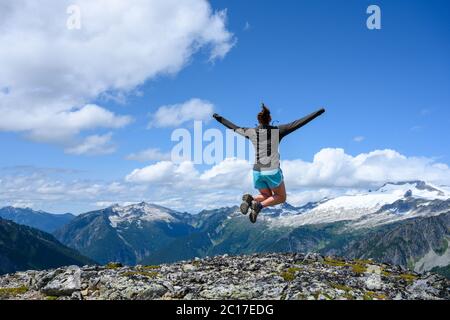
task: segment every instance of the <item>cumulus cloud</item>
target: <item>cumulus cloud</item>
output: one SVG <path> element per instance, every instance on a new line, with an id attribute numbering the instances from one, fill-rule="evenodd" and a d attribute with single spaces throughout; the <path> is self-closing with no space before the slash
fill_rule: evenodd
<path id="1" fill-rule="evenodd" d="M 193 163 L 189 161 L 185 161 L 181 163 L 176 163 L 169 161 L 162 161 L 152 165 L 147 166 L 143 168 L 133 170 L 125 179 L 129 182 L 140 183 L 149 183 L 153 185 L 166 185 L 175 188 L 179 187 L 184 188 L 188 186 L 191 188 L 207 189 L 212 188 L 227 188 L 239 186 L 249 187 L 250 183 L 250 172 L 251 166 L 249 162 L 245 160 L 233 158 L 228 158 L 202 173 L 198 171 Z"/>
<path id="2" fill-rule="evenodd" d="M 198 120 L 209 120 L 214 112 L 214 105 L 207 101 L 196 98 L 193 98 L 183 103 L 163 106 L 159 107 L 155 113 L 150 117 L 152 118 L 149 124 L 149 127 L 175 127 L 189 121 Z"/>
<path id="3" fill-rule="evenodd" d="M 112 134 L 113 133 L 109 133 L 104 135 L 95 135 L 89 136 L 81 143 L 72 147 L 66 149 L 65 152 L 69 154 L 78 155 L 99 155 L 110 154 L 116 151 L 116 146 L 111 142 Z"/>
<path id="4" fill-rule="evenodd" d="M 422 157 L 408 157 L 393 150 L 378 150 L 353 156 L 346 154 L 343 149 L 336 149 L 328 148 L 322 150 L 315 155 L 312 162 L 307 162 L 299 159 L 295 160 L 287 160 L 282 162 L 283 170 L 288 184 L 293 187 L 330 187 L 334 188 L 345 187 L 373 187 L 391 181 L 423 180 L 440 184 L 445 184 L 450 182 L 450 169 L 446 164 L 438 163 L 433 159 Z"/>
<path id="5" fill-rule="evenodd" d="M 188 161 L 177 163 L 169 161 L 160 161 L 154 164 L 135 169 L 121 181 L 108 182 L 104 181 L 74 180 L 66 181 L 55 176 L 64 176 L 75 174 L 67 171 L 45 169 L 39 170 L 32 170 L 28 168 L 19 168 L 15 170 L 0 171 L 0 203 L 7 204 L 34 203 L 35 208 L 41 209 L 48 205 L 80 203 L 90 203 L 94 209 L 101 204 L 106 204 L 148 201 L 181 211 L 197 212 L 201 210 L 239 204 L 242 194 L 248 192 L 253 193 L 251 165 L 247 160 L 229 158 L 209 168 L 199 167 Z M 376 188 L 387 182 L 422 180 L 439 185 L 450 185 L 450 169 L 447 165 L 428 158 L 408 157 L 393 150 L 378 150 L 353 156 L 345 153 L 344 149 L 335 149 L 327 148 L 317 153 L 312 161 L 296 160 L 286 160 L 281 163 L 288 193 L 288 202 L 297 205 L 345 194 L 350 194 Z"/>
<path id="6" fill-rule="evenodd" d="M 122 203 L 129 201 L 138 202 L 145 200 L 147 187 L 140 185 L 132 185 L 128 184 L 123 181 L 98 181 L 87 179 L 79 179 L 75 178 L 81 173 L 72 170 L 49 168 L 21 167 L 15 167 L 11 168 L 0 168 L 0 206 L 10 205 L 24 207 L 30 207 L 37 210 L 45 210 L 58 213 L 66 212 L 79 213 L 88 211 L 96 208 L 95 203 L 99 202 Z"/>
<path id="7" fill-rule="evenodd" d="M 184 67 L 201 48 L 207 48 L 211 59 L 223 58 L 234 44 L 234 37 L 226 28 L 226 11 L 214 12 L 206 0 L 153 0 L 147 1 L 133 0 L 127 1 L 111 0 L 43 1 L 21 0 L 0 4 L 0 131 L 24 133 L 35 141 L 66 143 L 81 131 L 98 128 L 119 128 L 130 123 L 131 117 L 116 114 L 99 105 L 88 104 L 106 97 L 124 97 L 146 81 L 160 75 L 176 73 Z M 68 17 L 67 8 L 74 3 L 81 11 L 81 28 L 72 30 L 66 27 Z"/>
<path id="8" fill-rule="evenodd" d="M 378 150 L 353 156 L 345 153 L 344 149 L 333 149 L 329 148 L 322 150 L 315 155 L 312 162 L 301 160 L 286 160 L 281 162 L 288 192 L 288 201 L 295 205 L 301 205 L 309 202 L 337 196 L 343 194 L 349 194 L 379 187 L 387 182 L 393 182 L 415 180 L 421 180 L 438 184 L 450 184 L 450 168 L 446 165 L 429 158 L 407 157 L 393 150 Z M 208 169 L 201 171 L 191 162 L 176 163 L 165 161 L 134 170 L 126 177 L 126 182 L 146 185 L 164 195 L 163 202 L 170 206 L 170 201 L 182 207 L 203 205 L 213 207 L 208 201 L 215 203 L 217 199 L 222 199 L 221 204 L 236 204 L 243 192 L 252 192 L 251 164 L 247 160 L 228 158 Z"/>
<path id="9" fill-rule="evenodd" d="M 130 154 L 126 158 L 127 160 L 131 160 L 143 162 L 150 161 L 157 161 L 170 160 L 171 156 L 170 152 L 166 153 L 162 152 L 160 149 L 156 148 L 150 148 L 139 152 Z"/>

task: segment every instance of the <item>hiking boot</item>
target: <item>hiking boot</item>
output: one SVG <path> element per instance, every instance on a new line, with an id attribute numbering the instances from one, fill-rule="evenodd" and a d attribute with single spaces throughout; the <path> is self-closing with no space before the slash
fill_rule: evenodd
<path id="1" fill-rule="evenodd" d="M 249 218 L 252 223 L 256 223 L 257 217 L 260 212 L 263 208 L 262 204 L 256 201 L 252 201 L 251 207 L 251 211 L 249 217 Z"/>
<path id="2" fill-rule="evenodd" d="M 245 215 L 247 214 L 250 207 L 252 203 L 253 199 L 253 197 L 249 194 L 245 194 L 242 198 L 243 202 L 241 203 L 240 208 L 241 213 Z"/>

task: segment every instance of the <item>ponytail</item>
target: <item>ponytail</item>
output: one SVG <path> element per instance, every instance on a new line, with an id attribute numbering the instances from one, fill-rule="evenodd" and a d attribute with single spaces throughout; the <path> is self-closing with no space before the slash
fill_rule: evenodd
<path id="1" fill-rule="evenodd" d="M 270 110 L 262 103 L 262 110 L 258 113 L 257 117 L 258 121 L 261 125 L 269 125 L 271 120 Z"/>

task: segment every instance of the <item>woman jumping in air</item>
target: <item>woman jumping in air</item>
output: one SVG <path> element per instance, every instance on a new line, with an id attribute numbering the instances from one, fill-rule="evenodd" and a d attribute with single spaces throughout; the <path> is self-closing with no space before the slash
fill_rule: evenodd
<path id="1" fill-rule="evenodd" d="M 212 115 L 216 120 L 228 128 L 250 140 L 255 148 L 255 163 L 253 169 L 253 176 L 254 186 L 261 193 L 254 197 L 249 194 L 245 194 L 242 199 L 240 210 L 243 214 L 247 214 L 250 208 L 250 222 L 255 223 L 259 213 L 263 208 L 277 205 L 286 202 L 286 192 L 283 175 L 280 165 L 279 143 L 284 137 L 307 124 L 325 112 L 325 110 L 321 109 L 305 117 L 284 125 L 275 126 L 269 125 L 272 120 L 269 109 L 262 103 L 262 110 L 258 113 L 257 117 L 259 124 L 256 128 L 245 128 L 239 127 L 228 120 L 217 114 Z"/>

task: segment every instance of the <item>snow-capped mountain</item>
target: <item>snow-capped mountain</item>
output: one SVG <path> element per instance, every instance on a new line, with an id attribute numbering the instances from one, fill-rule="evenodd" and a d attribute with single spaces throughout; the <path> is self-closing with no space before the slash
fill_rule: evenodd
<path id="1" fill-rule="evenodd" d="M 448 210 L 448 206 L 438 207 L 443 203 L 450 199 L 450 192 L 430 184 L 420 181 L 412 181 L 414 182 L 388 183 L 377 190 L 359 194 L 342 196 L 331 199 L 326 199 L 315 204 L 309 204 L 310 210 L 305 210 L 301 208 L 297 213 L 289 212 L 286 214 L 281 214 L 275 219 L 269 214 L 267 218 L 274 227 L 279 226 L 296 226 L 329 223 L 341 221 L 353 221 L 353 227 L 359 227 L 372 226 L 389 223 L 405 219 L 421 216 L 441 214 L 444 210 Z"/>
<path id="2" fill-rule="evenodd" d="M 55 232 L 56 237 L 63 243 L 78 250 L 88 256 L 93 257 L 100 263 L 106 263 L 110 261 L 118 261 L 129 264 L 135 264 L 141 261 L 150 254 L 179 237 L 189 234 L 195 228 L 189 223 L 192 216 L 186 213 L 177 212 L 157 205 L 142 202 L 142 203 L 125 206 L 116 205 L 103 209 L 82 214 L 60 229 Z"/>
<path id="3" fill-rule="evenodd" d="M 274 207 L 266 208 L 264 211 L 264 216 L 267 216 L 275 218 L 296 214 L 302 213 L 306 210 L 307 206 L 297 207 L 293 206 L 288 203 L 284 203 L 284 204 Z"/>
<path id="4" fill-rule="evenodd" d="M 121 206 L 117 204 L 110 207 L 111 211 L 108 217 L 111 226 L 115 228 L 128 225 L 132 223 L 137 223 L 139 227 L 142 227 L 142 221 L 153 222 L 157 222 L 156 221 L 169 223 L 174 222 L 179 222 L 183 218 L 182 214 L 164 207 L 144 202 L 126 206 Z"/>
<path id="5" fill-rule="evenodd" d="M 155 264 L 227 253 L 232 254 L 293 251 L 302 252 L 314 251 L 326 254 L 337 254 L 354 258 L 373 258 L 377 260 L 406 266 L 421 271 L 441 267 L 443 274 L 450 263 L 450 192 L 446 189 L 419 181 L 398 183 L 388 183 L 376 190 L 352 195 L 346 195 L 311 203 L 298 207 L 287 204 L 273 208 L 263 210 L 256 224 L 249 223 L 248 216 L 242 215 L 237 207 L 206 210 L 194 215 L 178 212 L 154 204 L 142 203 L 122 207 L 117 205 L 78 216 L 55 234 L 61 242 L 102 263 L 117 261 L 127 264 Z"/>

